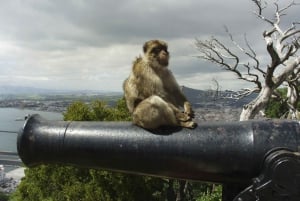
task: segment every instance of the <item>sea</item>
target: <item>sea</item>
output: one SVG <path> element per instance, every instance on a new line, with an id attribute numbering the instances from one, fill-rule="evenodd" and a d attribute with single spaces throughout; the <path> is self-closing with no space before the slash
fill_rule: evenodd
<path id="1" fill-rule="evenodd" d="M 54 112 L 38 111 L 25 109 L 9 108 L 0 108 L 0 151 L 17 152 L 17 134 L 23 126 L 25 122 L 25 117 L 29 115 L 35 114 L 39 114 L 40 115 L 44 118 L 48 120 L 60 120 L 64 119 L 62 113 Z"/>

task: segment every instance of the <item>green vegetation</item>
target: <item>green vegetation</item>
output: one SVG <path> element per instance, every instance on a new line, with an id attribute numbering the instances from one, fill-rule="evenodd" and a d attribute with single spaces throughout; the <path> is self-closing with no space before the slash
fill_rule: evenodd
<path id="1" fill-rule="evenodd" d="M 222 189 L 220 185 L 216 185 L 218 186 L 214 186 L 215 188 L 209 190 L 211 190 L 210 192 L 204 191 L 200 192 L 199 196 L 198 197 L 197 201 L 220 201 L 222 196 Z"/>
<path id="2" fill-rule="evenodd" d="M 284 117 L 287 113 L 289 109 L 287 103 L 287 99 L 286 95 L 287 93 L 287 89 L 285 88 L 281 88 L 275 91 L 283 98 L 281 98 L 279 100 L 275 98 L 271 98 L 265 110 L 265 113 L 268 118 L 279 118 Z"/>
<path id="3" fill-rule="evenodd" d="M 181 181 L 167 179 L 116 173 L 100 170 L 90 169 L 86 169 L 68 166 L 54 165 L 44 165 L 33 168 L 29 168 L 25 170 L 25 177 L 9 200 L 14 201 L 80 201 L 78 200 L 87 201 L 139 201 L 143 200 L 152 201 L 158 201 L 175 200 L 176 196 L 181 192 L 182 200 L 213 201 L 217 201 L 221 200 L 221 186 L 216 187 L 210 184 L 196 183 L 188 183 Z M 127 121 L 131 119 L 128 111 L 126 107 L 125 100 L 121 98 L 117 103 L 115 107 L 110 107 L 102 101 L 95 101 L 90 104 L 86 104 L 82 102 L 75 102 L 69 106 L 64 115 L 64 120 L 83 121 Z M 185 193 L 183 193 L 183 187 L 185 187 Z"/>
<path id="4" fill-rule="evenodd" d="M 9 196 L 1 192 L 0 193 L 0 201 L 8 201 L 9 200 Z"/>
<path id="5" fill-rule="evenodd" d="M 130 115 L 127 109 L 125 100 L 123 99 L 119 99 L 121 100 L 118 100 L 115 107 L 109 107 L 105 102 L 101 101 L 95 101 L 88 105 L 82 102 L 75 102 L 68 107 L 66 112 L 64 114 L 64 120 L 81 121 L 130 121 L 131 119 Z"/>

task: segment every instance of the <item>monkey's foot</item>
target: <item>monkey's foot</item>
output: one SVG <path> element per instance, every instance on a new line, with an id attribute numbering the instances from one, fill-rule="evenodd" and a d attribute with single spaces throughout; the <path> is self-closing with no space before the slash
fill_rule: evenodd
<path id="1" fill-rule="evenodd" d="M 192 129 L 197 127 L 197 123 L 196 123 L 192 121 L 188 121 L 186 122 L 182 122 L 179 124 L 183 127 L 189 128 L 193 128 Z"/>
<path id="2" fill-rule="evenodd" d="M 177 114 L 176 112 L 176 117 L 178 120 L 182 122 L 186 122 L 191 120 L 191 117 L 188 115 L 184 113 L 180 112 L 178 112 Z"/>
<path id="3" fill-rule="evenodd" d="M 194 118 L 195 116 L 195 115 L 194 111 L 191 111 L 187 112 L 183 112 L 190 117 L 190 119 Z"/>

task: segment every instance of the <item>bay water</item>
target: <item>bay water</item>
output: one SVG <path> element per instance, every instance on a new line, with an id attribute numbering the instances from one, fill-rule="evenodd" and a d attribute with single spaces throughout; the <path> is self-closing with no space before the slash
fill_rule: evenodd
<path id="1" fill-rule="evenodd" d="M 29 115 L 35 114 L 39 114 L 40 115 L 44 118 L 48 120 L 63 120 L 63 115 L 60 113 L 56 112 L 52 112 L 38 111 L 25 109 L 9 108 L 0 108 L 0 151 L 17 152 L 17 134 L 23 126 L 25 122 L 25 117 Z M 19 167 L 10 166 L 6 166 L 4 163 L 5 168 L 5 172 L 7 173 Z"/>
<path id="2" fill-rule="evenodd" d="M 25 116 L 35 114 L 39 114 L 44 118 L 48 120 L 61 120 L 63 119 L 63 115 L 61 113 L 53 112 L 37 111 L 25 109 L 9 108 L 0 108 L 0 151 L 4 151 L 17 152 L 16 139 L 17 141 L 17 133 L 23 126 L 25 122 Z M 6 131 L 10 131 L 11 132 L 6 132 Z"/>

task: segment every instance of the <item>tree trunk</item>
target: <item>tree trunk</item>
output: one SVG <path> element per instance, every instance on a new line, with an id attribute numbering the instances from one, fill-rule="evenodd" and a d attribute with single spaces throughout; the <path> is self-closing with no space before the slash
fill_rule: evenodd
<path id="1" fill-rule="evenodd" d="M 259 94 L 256 99 L 255 99 L 248 104 L 244 106 L 240 116 L 240 121 L 245 121 L 251 119 L 253 119 L 259 112 L 261 110 L 265 108 L 271 97 L 273 91 L 270 87 L 266 86 L 264 86 L 261 90 Z"/>
<path id="2" fill-rule="evenodd" d="M 300 117 L 300 113 L 297 108 L 297 106 L 299 101 L 299 97 L 298 82 L 297 85 L 291 84 L 287 87 L 287 92 L 288 102 L 289 112 L 287 116 L 287 120 L 288 119 L 298 120 Z"/>

